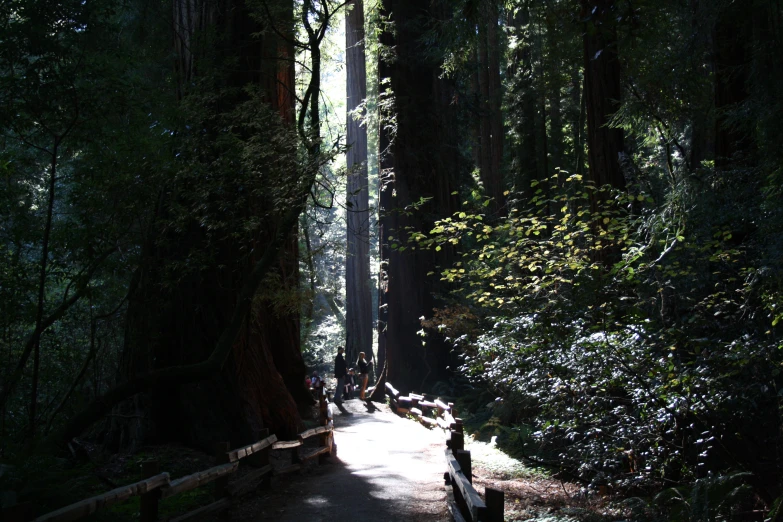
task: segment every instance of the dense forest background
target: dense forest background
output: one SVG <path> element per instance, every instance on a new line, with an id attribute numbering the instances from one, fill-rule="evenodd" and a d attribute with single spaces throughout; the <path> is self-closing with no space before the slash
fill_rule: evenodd
<path id="1" fill-rule="evenodd" d="M 328 371 L 337 345 L 346 345 L 348 360 L 370 353 L 376 374 L 402 388 L 461 398 L 477 410 L 490 402 L 508 451 L 561 470 L 593 491 L 608 488 L 633 497 L 634 519 L 727 520 L 755 510 L 777 521 L 783 465 L 783 331 L 783 169 L 783 8 L 778 0 L 428 0 L 243 0 L 123 0 L 9 0 L 0 6 L 0 453 L 0 489 L 22 499 L 36 495 L 24 475 L 78 438 L 110 452 L 131 452 L 150 442 L 176 442 L 204 448 L 217 439 L 246 444 L 266 428 L 282 437 L 298 432 L 311 398 L 303 384 L 307 372 Z"/>

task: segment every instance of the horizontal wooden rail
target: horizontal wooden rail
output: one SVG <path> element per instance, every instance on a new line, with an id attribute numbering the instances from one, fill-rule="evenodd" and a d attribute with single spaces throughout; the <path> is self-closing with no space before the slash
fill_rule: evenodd
<path id="1" fill-rule="evenodd" d="M 394 388 L 392 384 L 386 381 L 385 386 L 385 387 L 387 395 L 388 395 L 394 399 L 396 399 L 400 396 L 400 392 Z"/>
<path id="2" fill-rule="evenodd" d="M 294 440 L 292 441 L 279 441 L 273 444 L 271 449 L 275 450 L 290 449 L 299 447 L 303 445 L 303 440 Z"/>
<path id="3" fill-rule="evenodd" d="M 319 427 L 307 430 L 298 435 L 300 441 L 304 441 L 306 439 L 314 436 L 320 434 L 325 433 L 334 429 L 330 426 L 319 426 Z"/>
<path id="4" fill-rule="evenodd" d="M 157 519 L 157 501 L 215 482 L 216 494 L 219 498 L 213 503 L 170 520 L 182 521 L 230 507 L 232 497 L 238 497 L 258 487 L 258 480 L 268 481 L 270 476 L 301 469 L 299 462 L 331 453 L 332 448 L 333 426 L 322 426 L 302 432 L 295 441 L 278 441 L 274 434 L 255 443 L 228 451 L 228 444 L 221 443 L 216 458 L 218 465 L 171 481 L 168 473 L 160 473 L 135 483 L 83 500 L 36 518 L 35 522 L 65 522 L 76 521 L 94 513 L 99 509 L 105 508 L 135 496 L 142 496 L 141 521 Z M 307 453 L 301 460 L 296 452 L 293 457 L 295 461 L 291 466 L 275 471 L 267 459 L 269 450 L 297 449 L 303 445 L 305 440 L 316 435 L 322 435 L 321 446 Z M 252 456 L 255 465 L 260 467 L 232 483 L 227 482 L 228 476 L 238 470 L 240 460 Z"/>
<path id="5" fill-rule="evenodd" d="M 229 462 L 234 462 L 243 458 L 259 452 L 277 442 L 277 438 L 274 434 L 253 444 L 233 450 L 228 453 L 228 458 Z"/>
<path id="6" fill-rule="evenodd" d="M 401 415 L 410 415 L 428 428 L 439 427 L 448 433 L 447 448 L 445 452 L 448 470 L 445 474 L 446 481 L 447 503 L 452 519 L 456 522 L 502 522 L 504 518 L 504 492 L 490 488 L 485 488 L 485 500 L 483 500 L 472 484 L 472 472 L 470 452 L 464 450 L 464 432 L 462 420 L 457 418 L 454 406 L 430 395 L 411 393 L 403 396 L 391 383 L 385 382 L 386 392 L 390 399 L 391 408 Z M 427 412 L 437 412 L 436 418 L 429 417 Z"/>
<path id="7" fill-rule="evenodd" d="M 95 512 L 99 509 L 104 508 L 125 500 L 133 496 L 144 494 L 169 483 L 169 473 L 161 473 L 154 476 L 132 484 L 114 489 L 106 493 L 92 497 L 70 505 L 36 518 L 36 522 L 67 522 L 81 519 Z"/>
<path id="8" fill-rule="evenodd" d="M 161 488 L 161 498 L 168 498 L 177 494 L 189 491 L 212 482 L 237 470 L 239 462 L 232 462 L 212 467 L 206 470 L 194 473 L 180 478 L 170 482 L 168 485 Z"/>
<path id="9" fill-rule="evenodd" d="M 451 409 L 449 405 L 445 403 L 438 398 L 434 402 L 439 411 L 439 414 L 443 414 L 445 412 L 450 412 Z"/>
<path id="10" fill-rule="evenodd" d="M 459 490 L 467 506 L 473 521 L 478 521 L 480 516 L 486 511 L 486 505 L 473 486 L 468 477 L 466 477 L 460 465 L 450 449 L 445 449 L 445 455 L 453 487 Z"/>

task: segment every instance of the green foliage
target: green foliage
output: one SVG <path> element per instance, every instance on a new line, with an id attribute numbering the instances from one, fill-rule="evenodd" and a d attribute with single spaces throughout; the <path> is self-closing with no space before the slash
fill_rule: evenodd
<path id="1" fill-rule="evenodd" d="M 440 310 L 437 319 L 424 323 L 450 336 L 462 354 L 461 372 L 513 402 L 510 424 L 537 426 L 523 450 L 559 462 L 593 483 L 628 487 L 668 480 L 689 480 L 706 468 L 719 471 L 730 464 L 750 436 L 760 444 L 773 444 L 778 417 L 779 368 L 783 362 L 778 345 L 770 335 L 771 319 L 761 311 L 764 299 L 748 244 L 737 244 L 723 215 L 706 210 L 717 205 L 713 196 L 696 196 L 691 186 L 656 209 L 650 196 L 637 187 L 624 193 L 593 189 L 574 175 L 548 199 L 539 187 L 529 211 L 512 213 L 490 226 L 475 205 L 439 222 L 428 234 L 413 235 L 417 245 L 433 248 L 450 245 L 463 247 L 460 259 L 440 273 L 441 280 L 453 283 L 452 299 L 468 303 L 467 312 L 456 307 Z M 727 437 L 751 418 L 763 418 L 764 428 L 730 444 Z M 465 320 L 488 327 L 483 333 L 464 324 Z M 688 206 L 687 217 L 678 209 Z"/>
<path id="2" fill-rule="evenodd" d="M 169 114 L 161 101 L 166 87 L 157 82 L 161 69 L 149 61 L 158 57 L 148 49 L 136 49 L 132 28 L 141 15 L 132 6 L 97 2 L 5 2 L 2 7 L 2 38 L 0 44 L 0 133 L 3 137 L 0 152 L 3 182 L 0 191 L 0 252 L 2 307 L 0 349 L 4 362 L 3 392 L 35 326 L 44 234 L 50 196 L 52 209 L 43 309 L 44 320 L 75 294 L 80 297 L 42 334 L 39 399 L 44 405 L 37 420 L 47 427 L 59 421 L 58 414 L 80 407 L 88 397 L 103 390 L 115 367 L 122 334 L 117 317 L 138 252 L 145 226 L 162 179 L 168 170 L 167 153 L 171 135 L 156 128 Z M 3 436 L 20 433 L 28 421 L 22 407 L 29 381 L 26 375 L 3 408 Z M 85 360 L 92 359 L 92 370 L 72 391 L 63 411 L 57 407 Z"/>
<path id="3" fill-rule="evenodd" d="M 723 476 L 697 479 L 690 489 L 690 495 L 678 488 L 669 488 L 659 493 L 650 502 L 635 496 L 626 500 L 622 503 L 630 509 L 634 520 L 641 522 L 653 522 L 665 520 L 675 522 L 715 522 L 731 520 L 733 512 L 738 505 L 750 499 L 751 489 L 746 483 L 750 473 L 735 473 Z"/>

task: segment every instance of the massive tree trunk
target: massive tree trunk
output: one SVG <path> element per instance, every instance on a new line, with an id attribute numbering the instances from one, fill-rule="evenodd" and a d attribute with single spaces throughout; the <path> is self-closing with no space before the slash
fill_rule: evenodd
<path id="1" fill-rule="evenodd" d="M 220 194 L 230 202 L 235 196 L 247 206 L 241 210 L 246 217 L 262 216 L 249 244 L 236 240 L 229 231 L 222 234 L 210 233 L 196 221 L 175 230 L 165 225 L 180 197 L 189 187 L 175 180 L 161 196 L 129 305 L 125 352 L 120 381 L 133 382 L 135 376 L 171 367 L 195 364 L 207 359 L 228 327 L 239 301 L 240 292 L 259 256 L 278 233 L 280 209 L 269 208 L 270 201 L 261 195 Z M 256 296 L 243 321 L 243 325 L 222 368 L 207 378 L 185 384 L 170 385 L 164 380 L 122 407 L 145 419 L 124 423 L 122 416 L 114 416 L 107 444 L 114 447 L 134 445 L 143 440 L 174 440 L 208 449 L 216 440 L 229 440 L 236 445 L 256 438 L 265 427 L 285 438 L 302 428 L 296 404 L 310 400 L 303 385 L 305 369 L 299 348 L 299 314 L 275 305 L 264 293 Z M 293 50 L 290 43 L 280 36 L 294 32 L 283 20 L 291 20 L 292 6 L 280 1 L 271 9 L 276 31 L 262 25 L 243 2 L 226 2 L 221 5 L 197 0 L 174 1 L 180 96 L 186 101 L 202 69 L 218 71 L 220 90 L 235 90 L 237 96 L 219 99 L 219 111 L 228 112 L 246 99 L 244 87 L 260 88 L 269 105 L 289 124 L 293 121 Z M 292 232 L 277 259 L 268 286 L 274 281 L 278 292 L 296 292 L 298 281 L 297 240 Z M 210 262 L 172 278 L 172 266 L 186 266 L 197 252 L 209 252 Z M 209 41 L 209 48 L 198 45 Z"/>
<path id="2" fill-rule="evenodd" d="M 370 222 L 367 153 L 367 130 L 352 114 L 362 103 L 366 97 L 366 76 L 363 0 L 354 0 L 346 12 L 347 117 L 347 193 L 346 318 L 346 361 L 357 361 L 359 352 L 366 352 L 368 360 L 372 358 L 372 300 L 369 260 Z"/>
<path id="3" fill-rule="evenodd" d="M 585 92 L 588 129 L 587 139 L 589 174 L 590 178 L 596 186 L 610 185 L 616 188 L 625 188 L 625 181 L 619 162 L 619 154 L 624 152 L 624 142 L 622 129 L 612 128 L 606 124 L 619 107 L 622 95 L 614 0 L 582 0 L 582 19 L 586 20 L 583 42 L 584 50 Z"/>
<path id="4" fill-rule="evenodd" d="M 393 167 L 393 172 L 386 170 L 381 193 L 381 213 L 384 297 L 386 358 L 387 377 L 390 382 L 407 389 L 422 389 L 445 375 L 449 349 L 434 339 L 427 339 L 426 347 L 417 333 L 421 329 L 420 316 L 430 316 L 436 303 L 433 296 L 438 278 L 426 275 L 449 261 L 445 250 L 440 253 L 419 250 L 407 242 L 408 230 L 430 230 L 434 219 L 451 215 L 456 208 L 457 200 L 451 193 L 457 188 L 456 177 L 460 165 L 454 108 L 451 104 L 454 92 L 450 83 L 441 77 L 438 58 L 421 57 L 421 38 L 434 17 L 449 10 L 446 2 L 434 2 L 426 9 L 416 0 L 387 0 L 382 4 L 386 14 L 391 14 L 395 33 L 382 35 L 383 43 L 395 45 L 396 55 L 393 63 L 380 63 L 380 81 L 388 78 L 395 96 L 397 122 L 396 135 L 390 147 L 391 156 L 386 156 L 384 167 Z M 390 142 L 389 128 L 382 126 L 381 147 Z M 422 198 L 431 198 L 415 210 L 412 206 Z"/>

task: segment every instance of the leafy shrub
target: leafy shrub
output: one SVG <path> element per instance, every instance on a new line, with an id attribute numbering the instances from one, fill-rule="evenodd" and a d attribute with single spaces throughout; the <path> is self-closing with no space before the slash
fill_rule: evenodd
<path id="1" fill-rule="evenodd" d="M 778 461 L 764 449 L 780 444 L 780 367 L 783 363 L 773 310 L 780 305 L 779 270 L 763 264 L 764 249 L 741 231 L 753 209 L 733 221 L 729 213 L 714 212 L 727 204 L 727 192 L 699 193 L 700 186 L 681 186 L 657 209 L 651 196 L 635 186 L 626 193 L 594 188 L 571 175 L 563 187 L 547 198 L 542 189 L 534 199 L 535 207 L 487 225 L 482 214 L 464 211 L 442 221 L 417 243 L 434 249 L 446 244 L 463 245 L 463 258 L 441 271 L 441 279 L 455 283 L 454 301 L 471 303 L 465 312 L 455 307 L 442 310 L 424 325 L 451 336 L 462 357 L 459 372 L 507 399 L 502 418 L 511 424 L 534 425 L 536 445 L 529 445 L 540 457 L 553 458 L 592 484 L 628 488 L 671 482 L 689 482 L 738 467 L 754 471 L 753 486 L 765 499 L 776 497 Z M 734 185 L 715 174 L 711 186 Z"/>

